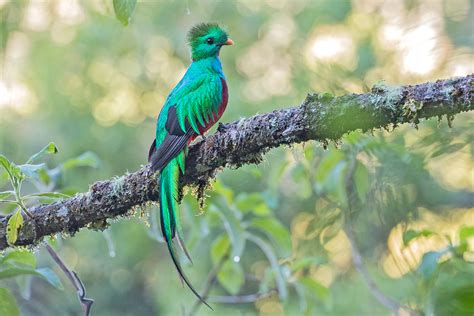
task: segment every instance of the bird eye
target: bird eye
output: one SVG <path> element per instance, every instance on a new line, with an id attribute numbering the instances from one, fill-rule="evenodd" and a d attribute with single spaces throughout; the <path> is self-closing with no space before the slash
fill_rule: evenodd
<path id="1" fill-rule="evenodd" d="M 210 37 L 212 38 L 209 38 L 205 41 L 209 44 L 213 44 L 214 42 L 214 38 Z"/>

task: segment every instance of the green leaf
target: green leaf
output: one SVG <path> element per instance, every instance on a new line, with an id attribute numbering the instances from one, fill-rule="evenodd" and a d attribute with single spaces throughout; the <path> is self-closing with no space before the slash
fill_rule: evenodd
<path id="1" fill-rule="evenodd" d="M 244 273 L 242 268 L 240 264 L 227 260 L 222 267 L 217 276 L 220 283 L 230 294 L 234 295 L 238 293 L 240 289 L 244 282 Z"/>
<path id="2" fill-rule="evenodd" d="M 4 192 L 0 192 L 0 200 L 6 199 L 7 198 L 12 195 L 14 195 L 14 191 L 2 191 Z"/>
<path id="3" fill-rule="evenodd" d="M 47 185 L 51 182 L 51 178 L 46 169 L 40 169 L 38 173 L 39 179 L 41 182 Z"/>
<path id="4" fill-rule="evenodd" d="M 214 186 L 214 192 L 218 194 L 220 196 L 225 197 L 227 204 L 233 204 L 234 202 L 234 194 L 232 190 L 225 186 L 219 181 L 217 181 Z"/>
<path id="5" fill-rule="evenodd" d="M 21 227 L 23 224 L 23 217 L 21 213 L 21 210 L 19 208 L 9 219 L 7 225 L 7 234 L 6 232 L 7 237 L 7 241 L 9 245 L 14 245 L 18 237 L 18 231 Z"/>
<path id="6" fill-rule="evenodd" d="M 449 291 L 444 291 L 443 296 L 439 298 L 440 300 L 436 302 L 435 313 L 434 315 L 474 315 L 474 286 L 465 285 L 467 286 L 457 288 L 453 290 Z"/>
<path id="7" fill-rule="evenodd" d="M 220 209 L 214 203 L 210 206 L 209 210 L 216 213 L 220 217 L 229 236 L 232 246 L 231 259 L 239 261 L 245 247 L 244 229 L 242 227 L 240 219 L 237 218 L 235 212 L 228 208 L 224 203 L 220 203 Z"/>
<path id="8" fill-rule="evenodd" d="M 40 170 L 45 170 L 46 166 L 46 164 L 42 163 L 44 164 L 31 165 L 33 164 L 26 164 L 20 165 L 18 166 L 23 174 L 28 178 L 36 180 L 40 180 Z"/>
<path id="9" fill-rule="evenodd" d="M 327 179 L 326 184 L 327 191 L 335 197 L 339 203 L 340 203 L 344 206 L 347 206 L 346 180 L 347 163 L 344 161 L 340 161 L 331 171 Z"/>
<path id="10" fill-rule="evenodd" d="M 240 211 L 247 212 L 251 212 L 257 215 L 262 216 L 270 214 L 270 210 L 261 193 L 250 193 L 252 194 L 240 193 L 237 197 L 235 202 L 236 206 Z"/>
<path id="11" fill-rule="evenodd" d="M 4 264 L 8 263 L 9 264 L 21 265 L 33 268 L 36 268 L 36 259 L 35 255 L 31 252 L 26 250 L 11 250 L 2 257 L 0 259 L 0 263 Z"/>
<path id="12" fill-rule="evenodd" d="M 405 246 L 407 246 L 411 240 L 415 239 L 419 237 L 428 237 L 434 234 L 432 231 L 425 229 L 421 231 L 417 231 L 410 229 L 403 233 L 403 241 Z"/>
<path id="13" fill-rule="evenodd" d="M 92 152 L 85 152 L 77 157 L 68 160 L 62 164 L 62 168 L 63 170 L 67 170 L 79 167 L 87 167 L 98 168 L 99 166 L 100 160 L 96 154 Z"/>
<path id="14" fill-rule="evenodd" d="M 302 163 L 295 165 L 291 170 L 291 176 L 295 187 L 293 191 L 297 198 L 306 199 L 310 198 L 313 193 L 311 182 L 308 176 L 308 168 Z"/>
<path id="15" fill-rule="evenodd" d="M 2 279 L 14 277 L 19 275 L 32 274 L 36 274 L 36 270 L 30 267 L 24 266 L 18 266 L 10 264 L 4 264 L 0 269 L 0 279 Z"/>
<path id="16" fill-rule="evenodd" d="M 292 271 L 296 272 L 297 271 L 304 268 L 311 266 L 316 266 L 327 263 L 328 262 L 327 258 L 326 258 L 322 256 L 312 256 L 310 257 L 304 257 L 296 261 L 291 265 Z"/>
<path id="17" fill-rule="evenodd" d="M 282 257 L 287 257 L 291 255 L 292 247 L 291 241 L 291 237 L 287 228 L 280 223 L 276 218 L 266 217 L 268 218 L 257 218 L 252 220 L 251 225 L 253 227 L 260 230 L 268 236 L 272 241 L 277 250 Z"/>
<path id="18" fill-rule="evenodd" d="M 216 264 L 227 254 L 230 247 L 230 242 L 228 237 L 226 234 L 222 234 L 222 235 L 216 238 L 213 242 L 211 248 L 211 258 L 213 263 Z"/>
<path id="19" fill-rule="evenodd" d="M 247 239 L 251 241 L 261 249 L 267 258 L 270 263 L 270 265 L 275 276 L 278 292 L 280 299 L 285 300 L 288 296 L 288 292 L 286 286 L 285 278 L 284 277 L 283 272 L 278 262 L 278 260 L 271 246 L 259 237 L 249 233 L 246 233 L 245 235 Z"/>
<path id="20" fill-rule="evenodd" d="M 455 144 L 450 144 L 446 146 L 442 146 L 442 147 L 436 150 L 431 154 L 431 158 L 433 158 L 441 155 L 450 153 L 458 151 L 462 149 L 466 144 L 464 143 L 453 143 Z"/>
<path id="21" fill-rule="evenodd" d="M 5 168 L 0 168 L 0 186 L 2 186 L 8 179 L 8 173 L 3 169 Z M 0 167 L 3 167 L 2 163 L 1 165 L 0 163 Z"/>
<path id="22" fill-rule="evenodd" d="M 368 192 L 370 188 L 370 184 L 369 173 L 366 167 L 366 166 L 359 162 L 357 162 L 356 167 L 354 174 L 355 189 L 356 189 L 357 194 L 360 201 L 365 202 L 366 197 Z"/>
<path id="23" fill-rule="evenodd" d="M 329 289 L 313 279 L 309 277 L 301 277 L 299 281 L 304 287 L 307 292 L 318 299 L 322 301 L 326 301 L 330 297 L 330 293 Z"/>
<path id="24" fill-rule="evenodd" d="M 45 280 L 53 286 L 58 289 L 63 289 L 62 284 L 57 276 L 51 269 L 47 268 L 43 268 L 35 269 L 30 267 L 24 266 L 19 266 L 11 264 L 5 264 L 0 270 L 0 279 L 15 277 L 21 275 L 31 275 L 38 276 Z"/>
<path id="25" fill-rule="evenodd" d="M 19 183 L 25 179 L 25 174 L 21 171 L 20 167 L 12 163 L 11 165 L 10 174 L 12 178 L 12 180 L 17 181 L 15 182 Z"/>
<path id="26" fill-rule="evenodd" d="M 0 154 L 0 165 L 8 172 L 10 172 L 12 164 L 4 155 Z"/>
<path id="27" fill-rule="evenodd" d="M 4 288 L 0 288 L 0 315 L 16 316 L 20 316 L 20 312 L 15 298 L 8 289 Z"/>
<path id="28" fill-rule="evenodd" d="M 32 156 L 27 160 L 26 164 L 30 164 L 34 161 L 48 154 L 55 154 L 59 151 L 58 150 L 56 146 L 53 142 L 50 142 L 48 145 L 43 148 L 37 153 Z"/>
<path id="29" fill-rule="evenodd" d="M 470 238 L 474 237 L 474 226 L 465 226 L 461 228 L 459 232 L 459 236 L 460 240 L 462 243 L 467 241 Z"/>
<path id="30" fill-rule="evenodd" d="M 334 150 L 322 160 L 316 172 L 316 190 L 320 192 L 327 192 L 340 203 L 344 206 L 347 206 L 346 179 L 347 163 L 345 160 L 345 155 L 340 151 Z"/>
<path id="31" fill-rule="evenodd" d="M 316 177 L 316 181 L 321 183 L 325 182 L 331 171 L 337 164 L 345 158 L 344 153 L 343 155 L 342 151 L 337 150 L 333 150 L 335 151 L 330 151 L 330 153 L 323 158 L 317 169 L 315 179 Z"/>
<path id="32" fill-rule="evenodd" d="M 0 166 L 2 166 L 6 171 L 9 177 L 13 184 L 14 181 L 19 182 L 23 180 L 24 176 L 20 169 L 13 163 L 9 161 L 6 157 L 0 154 Z"/>
<path id="33" fill-rule="evenodd" d="M 63 287 L 63 286 L 58 276 L 49 268 L 38 268 L 40 269 L 36 269 L 37 275 L 41 276 L 41 277 L 54 287 L 62 291 Z"/>
<path id="34" fill-rule="evenodd" d="M 123 25 L 127 26 L 135 9 L 137 1 L 135 0 L 113 0 L 113 5 L 116 17 Z"/>

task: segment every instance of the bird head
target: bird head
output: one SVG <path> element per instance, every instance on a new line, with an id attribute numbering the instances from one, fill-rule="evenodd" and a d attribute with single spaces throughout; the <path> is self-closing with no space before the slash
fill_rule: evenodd
<path id="1" fill-rule="evenodd" d="M 201 23 L 192 27 L 188 34 L 188 41 L 191 48 L 193 61 L 195 61 L 206 58 L 218 56 L 221 48 L 224 45 L 232 45 L 233 41 L 229 38 L 227 33 L 220 27 L 216 24 L 205 23 Z"/>

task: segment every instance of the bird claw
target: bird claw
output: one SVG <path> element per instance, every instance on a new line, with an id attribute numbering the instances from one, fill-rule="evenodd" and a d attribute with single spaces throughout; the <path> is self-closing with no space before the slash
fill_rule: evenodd
<path id="1" fill-rule="evenodd" d="M 229 129 L 229 126 L 223 123 L 219 122 L 219 124 L 217 130 L 217 131 L 222 132 L 227 131 L 225 130 Z"/>

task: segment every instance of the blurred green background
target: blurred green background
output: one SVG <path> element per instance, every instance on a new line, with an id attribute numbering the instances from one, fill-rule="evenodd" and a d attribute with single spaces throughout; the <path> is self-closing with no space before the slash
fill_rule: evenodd
<path id="1" fill-rule="evenodd" d="M 214 270 L 218 279 L 210 288 L 209 301 L 215 312 L 203 307 L 193 311 L 195 296 L 181 285 L 164 245 L 159 241 L 153 207 L 138 209 L 128 219 L 113 220 L 105 233 L 84 229 L 72 238 L 58 238 L 55 246 L 68 265 L 79 274 L 94 302 L 93 315 L 227 315 L 390 315 L 396 312 L 379 303 L 352 262 L 351 241 L 363 257 L 363 265 L 384 296 L 421 313 L 443 315 L 472 315 L 474 311 L 474 243 L 472 113 L 457 115 L 450 129 L 446 118 L 421 122 L 418 126 L 403 125 L 390 132 L 353 133 L 324 150 L 321 144 L 311 143 L 272 150 L 261 164 L 221 172 L 201 211 L 193 195 L 187 195 L 180 209 L 187 243 L 195 263 L 193 267 L 183 258 L 185 269 L 196 288 L 203 289 Z M 59 147 L 59 154 L 46 159 L 51 177 L 49 185 L 32 183 L 23 186 L 24 194 L 48 189 L 70 193 L 86 191 L 94 181 L 119 176 L 146 163 L 148 148 L 153 139 L 155 120 L 169 91 L 184 73 L 190 58 L 186 40 L 187 29 L 199 22 L 215 21 L 225 26 L 236 45 L 222 49 L 221 58 L 230 90 L 229 106 L 221 121 L 225 122 L 299 104 L 309 92 L 362 93 L 381 80 L 391 85 L 412 84 L 474 73 L 473 0 L 426 0 L 422 1 L 344 0 L 139 1 L 128 26 L 123 26 L 114 15 L 112 0 L 0 1 L 0 152 L 19 165 L 52 140 Z M 81 311 L 75 292 L 43 249 L 37 246 L 38 266 L 51 267 L 62 278 L 65 290 L 59 291 L 40 279 L 23 276 L 0 280 L 1 286 L 12 290 L 23 315 L 78 315 Z M 89 162 L 78 168 L 55 167 L 86 152 Z M 5 176 L 0 176 L 0 191 L 10 189 Z M 5 214 L 13 209 L 0 205 Z"/>

